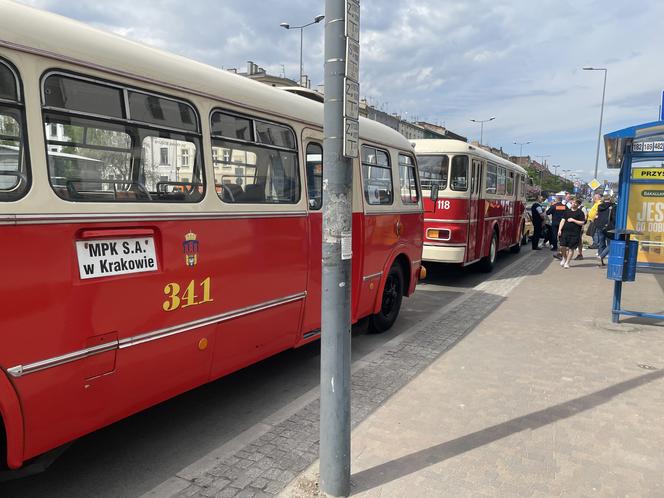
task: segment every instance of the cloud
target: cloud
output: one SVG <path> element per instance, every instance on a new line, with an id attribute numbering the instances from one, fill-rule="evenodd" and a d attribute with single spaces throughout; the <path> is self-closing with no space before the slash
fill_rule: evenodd
<path id="1" fill-rule="evenodd" d="M 518 152 L 512 141 L 533 141 L 523 153 L 551 155 L 549 162 L 562 165 L 562 169 L 579 169 L 588 180 L 594 169 L 603 73 L 581 71 L 587 65 L 608 67 L 604 132 L 655 119 L 664 81 L 664 68 L 658 62 L 659 23 L 664 13 L 664 2 L 650 2 L 629 6 L 618 0 L 444 0 L 362 0 L 361 5 L 361 94 L 386 110 L 438 123 L 471 138 L 479 138 L 479 127 L 469 120 L 497 116 L 484 129 L 485 142 L 514 153 Z M 65 0 L 22 0 L 26 3 L 80 20 L 106 30 L 219 67 L 244 69 L 247 60 L 296 79 L 299 72 L 299 31 L 280 28 L 279 22 L 305 23 L 324 12 L 324 0 L 199 0 L 185 3 L 175 0 L 97 0 L 93 2 L 72 2 Z M 323 23 L 304 29 L 304 67 L 315 85 L 323 81 Z"/>

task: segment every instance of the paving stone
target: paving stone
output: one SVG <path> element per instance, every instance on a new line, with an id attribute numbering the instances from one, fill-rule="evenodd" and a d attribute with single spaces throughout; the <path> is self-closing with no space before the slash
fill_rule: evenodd
<path id="1" fill-rule="evenodd" d="M 478 286 L 479 290 L 468 292 L 476 294 L 474 301 L 469 295 L 436 322 L 429 323 L 384 353 L 353 373 L 351 380 L 352 396 L 351 425 L 355 427 L 410 381 L 418 375 L 438 357 L 453 346 L 480 322 L 504 299 L 502 295 L 514 286 L 514 282 L 493 281 L 489 284 Z M 251 483 L 264 483 L 258 477 L 267 481 L 261 492 L 271 495 L 279 493 L 294 477 L 317 459 L 319 432 L 318 427 L 320 404 L 318 398 L 262 435 L 255 441 L 220 461 L 210 474 L 228 481 L 220 492 L 227 496 L 235 489 L 253 496 L 261 490 Z M 540 264 L 527 258 L 511 266 L 511 274 L 515 277 L 526 275 Z"/>

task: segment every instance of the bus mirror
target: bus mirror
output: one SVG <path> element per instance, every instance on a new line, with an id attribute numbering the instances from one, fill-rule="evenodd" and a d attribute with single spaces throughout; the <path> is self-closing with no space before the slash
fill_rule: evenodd
<path id="1" fill-rule="evenodd" d="M 431 190 L 430 199 L 435 202 L 438 198 L 439 188 L 438 184 L 432 184 L 431 186 Z"/>

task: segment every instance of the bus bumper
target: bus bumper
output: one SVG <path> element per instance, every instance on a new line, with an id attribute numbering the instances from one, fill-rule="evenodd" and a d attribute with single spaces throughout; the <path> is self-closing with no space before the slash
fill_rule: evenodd
<path id="1" fill-rule="evenodd" d="M 446 246 L 430 245 L 424 244 L 422 260 L 427 261 L 445 263 L 464 263 L 465 259 L 465 246 L 456 246 L 452 247 Z"/>

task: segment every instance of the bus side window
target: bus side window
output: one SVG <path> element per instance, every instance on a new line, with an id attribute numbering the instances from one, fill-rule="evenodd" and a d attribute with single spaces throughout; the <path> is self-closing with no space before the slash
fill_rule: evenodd
<path id="1" fill-rule="evenodd" d="M 513 196 L 514 194 L 514 173 L 510 171 L 507 174 L 506 181 L 507 179 L 506 188 L 506 192 L 508 196 Z"/>
<path id="2" fill-rule="evenodd" d="M 295 135 L 289 127 L 265 122 L 223 111 L 214 111 L 211 117 L 212 151 L 216 192 L 223 202 L 245 204 L 298 204 L 300 197 L 300 186 Z"/>
<path id="3" fill-rule="evenodd" d="M 486 194 L 496 194 L 497 190 L 497 166 L 494 164 L 488 163 L 487 167 L 486 180 Z"/>
<path id="4" fill-rule="evenodd" d="M 311 143 L 307 145 L 306 154 L 306 171 L 309 209 L 314 210 L 319 210 L 322 206 L 322 184 L 323 166 L 322 162 L 323 158 L 323 150 L 321 145 L 317 143 Z"/>
<path id="5" fill-rule="evenodd" d="M 53 189 L 58 196 L 70 201 L 141 202 L 199 202 L 204 196 L 204 181 L 200 145 L 199 124 L 195 110 L 190 104 L 167 97 L 146 94 L 140 91 L 109 83 L 92 81 L 71 75 L 52 73 L 46 75 L 43 81 L 44 126 L 47 145 L 49 177 Z"/>
<path id="6" fill-rule="evenodd" d="M 362 172 L 365 197 L 369 205 L 391 205 L 393 202 L 393 185 L 391 168 L 388 154 L 385 151 L 364 145 L 362 148 Z"/>
<path id="7" fill-rule="evenodd" d="M 419 201 L 419 197 L 416 180 L 415 162 L 411 156 L 399 154 L 399 164 L 400 186 L 402 203 L 407 204 L 417 204 Z"/>
<path id="8" fill-rule="evenodd" d="M 11 201 L 16 200 L 24 196 L 28 189 L 30 180 L 26 149 L 27 145 L 23 130 L 25 120 L 18 73 L 0 58 L 0 201 Z"/>

